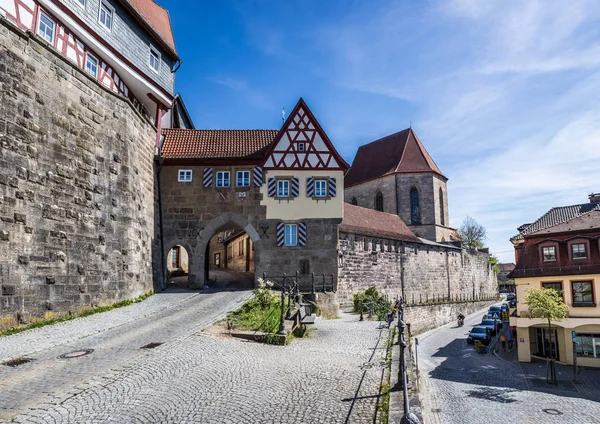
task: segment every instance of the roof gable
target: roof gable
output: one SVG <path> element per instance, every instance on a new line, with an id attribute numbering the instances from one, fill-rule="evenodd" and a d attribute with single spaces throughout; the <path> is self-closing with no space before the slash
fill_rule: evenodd
<path id="1" fill-rule="evenodd" d="M 318 122 L 301 97 L 294 109 L 279 132 L 268 152 L 264 165 L 264 169 L 295 169 L 346 170 L 348 165 L 339 154 Z"/>
<path id="2" fill-rule="evenodd" d="M 412 173 L 433 172 L 446 179 L 414 132 L 412 128 L 409 128 L 361 146 L 358 150 L 352 165 L 344 181 L 346 187 L 395 173 Z"/>

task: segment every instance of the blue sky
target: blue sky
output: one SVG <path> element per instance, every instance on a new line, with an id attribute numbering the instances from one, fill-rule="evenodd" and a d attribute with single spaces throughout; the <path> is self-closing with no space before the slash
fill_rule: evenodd
<path id="1" fill-rule="evenodd" d="M 358 146 L 412 125 L 423 143 L 449 180 L 450 223 L 457 228 L 468 214 L 486 227 L 488 234 L 487 244 L 503 262 L 515 259 L 508 239 L 515 234 L 517 226 L 534 220 L 552 207 L 587 202 L 587 194 L 600 190 L 598 167 L 600 160 L 600 7 L 597 1 L 561 0 L 494 1 L 462 0 L 394 1 L 306 0 L 300 1 L 240 0 L 200 1 L 158 0 L 170 12 L 178 50 L 184 62 L 176 77 L 177 90 L 181 92 L 198 128 L 279 128 L 282 107 L 289 111 L 302 95 L 344 158 L 351 163 Z"/>

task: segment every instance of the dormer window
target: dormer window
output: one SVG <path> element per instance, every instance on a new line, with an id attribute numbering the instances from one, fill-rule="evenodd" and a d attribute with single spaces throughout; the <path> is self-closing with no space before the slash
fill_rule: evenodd
<path id="1" fill-rule="evenodd" d="M 113 23 L 114 9 L 107 3 L 103 1 L 100 4 L 99 19 L 99 23 L 103 26 L 109 31 L 111 31 Z"/>
<path id="2" fill-rule="evenodd" d="M 587 253 L 586 244 L 584 243 L 575 243 L 571 245 L 571 249 L 572 259 L 574 260 L 578 260 L 587 259 Z"/>
<path id="3" fill-rule="evenodd" d="M 556 261 L 556 246 L 546 246 L 542 248 L 542 256 L 543 262 L 551 262 Z"/>

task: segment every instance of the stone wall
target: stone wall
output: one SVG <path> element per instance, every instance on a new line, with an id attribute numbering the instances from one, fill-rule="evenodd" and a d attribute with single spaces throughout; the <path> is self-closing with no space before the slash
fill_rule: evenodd
<path id="1" fill-rule="evenodd" d="M 488 254 L 476 251 L 468 251 L 448 246 L 442 246 L 437 244 L 411 243 L 372 238 L 359 235 L 342 233 L 340 237 L 346 247 L 342 249 L 343 256 L 340 260 L 340 264 L 337 293 L 340 304 L 351 305 L 353 293 L 362 291 L 371 286 L 376 286 L 380 292 L 394 298 L 401 295 L 404 281 L 404 292 L 407 301 L 417 301 L 421 298 L 436 296 L 453 298 L 458 295 L 473 295 L 497 293 L 496 277 L 488 261 Z"/>
<path id="2" fill-rule="evenodd" d="M 47 311 L 74 311 L 83 306 L 113 302 L 139 295 L 153 288 L 153 253 L 157 253 L 153 156 L 155 129 L 137 113 L 128 101 L 109 92 L 53 50 L 49 49 L 30 34 L 25 34 L 0 18 L 0 316 L 25 318 L 32 314 L 41 315 Z"/>
<path id="3" fill-rule="evenodd" d="M 453 322 L 457 322 L 457 318 L 460 313 L 467 316 L 480 310 L 486 309 L 490 306 L 499 302 L 498 300 L 493 300 L 489 301 L 482 301 L 451 303 L 444 303 L 428 305 L 405 306 L 405 322 L 410 326 L 410 330 L 413 335 L 417 335 L 424 332 L 444 325 Z"/>

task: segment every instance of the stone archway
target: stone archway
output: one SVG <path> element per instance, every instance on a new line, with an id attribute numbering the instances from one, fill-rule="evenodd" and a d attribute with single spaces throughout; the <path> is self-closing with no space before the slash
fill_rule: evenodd
<path id="1" fill-rule="evenodd" d="M 162 290 L 167 289 L 168 275 L 168 266 L 167 261 L 170 251 L 173 246 L 181 246 L 187 251 L 188 259 L 188 282 L 192 283 L 191 282 L 195 280 L 192 276 L 192 272 L 194 265 L 195 252 L 187 242 L 183 240 L 179 239 L 172 239 L 162 244 L 165 250 L 163 253 L 162 258 L 164 266 L 163 267 Z"/>
<path id="2" fill-rule="evenodd" d="M 203 289 L 206 282 L 206 275 L 207 263 L 206 254 L 210 240 L 219 230 L 229 227 L 235 227 L 244 230 L 251 240 L 254 246 L 255 252 L 255 275 L 259 275 L 264 248 L 258 233 L 252 224 L 246 219 L 236 214 L 228 212 L 217 217 L 212 220 L 200 231 L 196 241 L 196 248 L 193 254 L 194 259 L 193 265 L 190 261 L 188 281 L 191 289 Z M 256 283 L 256 278 L 253 282 Z"/>

